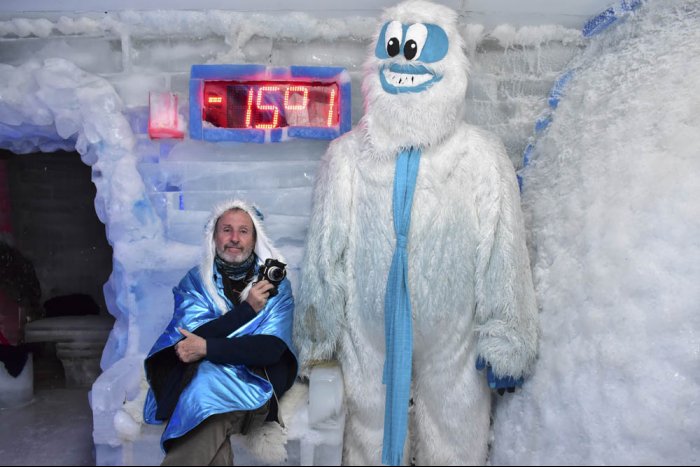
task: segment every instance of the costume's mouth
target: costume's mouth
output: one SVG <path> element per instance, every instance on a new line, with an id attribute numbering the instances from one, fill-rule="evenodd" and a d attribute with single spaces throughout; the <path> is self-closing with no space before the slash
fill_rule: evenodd
<path id="1" fill-rule="evenodd" d="M 382 67 L 379 72 L 381 84 L 384 90 L 389 93 L 394 94 L 410 92 L 413 93 L 421 92 L 427 89 L 433 84 L 441 80 L 443 76 L 437 75 L 433 71 L 422 65 L 403 65 L 396 63 L 392 63 L 391 65 Z"/>

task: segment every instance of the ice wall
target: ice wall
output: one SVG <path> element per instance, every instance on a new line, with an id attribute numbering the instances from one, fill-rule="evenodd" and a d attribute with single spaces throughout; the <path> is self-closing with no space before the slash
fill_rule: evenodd
<path id="1" fill-rule="evenodd" d="M 319 19 L 295 12 L 284 17 L 229 12 L 133 11 L 99 17 L 17 18 L 0 22 L 0 90 L 0 145 L 18 153 L 76 148 L 93 171 L 93 180 L 97 187 L 96 211 L 107 227 L 107 236 L 114 249 L 114 269 L 104 291 L 109 310 L 118 319 L 103 356 L 103 369 L 128 354 L 146 352 L 170 315 L 172 285 L 197 258 L 201 225 L 212 202 L 237 195 L 257 202 L 265 213 L 268 230 L 291 262 L 293 280 L 301 257 L 316 164 L 328 143 L 320 141 L 299 141 L 275 145 L 217 144 L 188 140 L 151 140 L 146 136 L 148 91 L 171 91 L 180 95 L 181 115 L 186 115 L 189 68 L 194 63 L 245 63 L 330 65 L 347 67 L 353 81 L 353 121 L 362 115 L 361 65 L 369 48 L 376 18 Z M 516 166 L 536 115 L 545 107 L 546 90 L 583 42 L 577 31 L 553 25 L 517 28 L 505 24 L 489 31 L 481 25 L 464 23 L 463 30 L 473 62 L 467 120 L 493 130 L 504 138 Z"/>
<path id="2" fill-rule="evenodd" d="M 700 461 L 700 317 L 698 310 L 700 287 L 700 93 L 700 4 L 692 0 L 651 1 L 624 22 L 594 37 L 587 50 L 570 65 L 573 73 L 548 127 L 535 145 L 530 165 L 523 171 L 523 200 L 529 221 L 536 286 L 541 312 L 542 339 L 536 371 L 519 395 L 499 398 L 494 425 L 494 441 L 491 460 L 494 465 L 698 465 Z"/>
<path id="3" fill-rule="evenodd" d="M 146 7 L 151 10 L 234 10 L 244 12 L 262 12 L 282 16 L 289 12 L 304 12 L 323 17 L 346 17 L 358 15 L 376 18 L 384 8 L 392 6 L 398 2 L 391 0 L 356 0 L 351 3 L 338 0 L 324 1 L 321 9 L 315 0 L 270 0 L 263 2 L 252 0 L 238 0 L 234 3 L 229 0 L 150 0 L 145 4 L 140 0 L 101 0 L 93 2 L 86 2 L 82 0 L 64 0 L 57 4 L 54 0 L 4 0 L 0 5 L 0 14 L 7 11 L 45 14 L 49 12 L 60 14 L 67 12 L 109 12 L 121 10 L 142 10 Z M 544 24 L 561 24 L 571 27 L 578 27 L 593 13 L 609 6 L 610 0 L 568 0 L 564 2 L 557 0 L 482 0 L 434 0 L 471 17 L 474 23 L 487 24 L 490 28 L 497 24 L 510 23 L 521 25 Z"/>
<path id="4" fill-rule="evenodd" d="M 189 66 L 198 63 L 258 63 L 274 65 L 327 65 L 347 67 L 353 82 L 353 121 L 362 116 L 361 65 L 369 49 L 376 20 L 372 17 L 320 18 L 298 13 L 276 16 L 215 11 L 131 12 L 97 16 L 64 16 L 57 18 L 15 18 L 0 22 L 0 146 L 21 153 L 75 148 L 91 168 L 97 191 L 95 206 L 114 251 L 112 275 L 104 288 L 106 303 L 117 320 L 102 357 L 103 374 L 93 388 L 94 440 L 105 459 L 116 459 L 122 442 L 114 416 L 124 401 L 138 397 L 141 360 L 172 315 L 172 288 L 188 268 L 197 263 L 204 219 L 212 203 L 236 195 L 256 202 L 265 214 L 268 232 L 290 262 L 292 283 L 296 283 L 310 206 L 310 198 L 316 166 L 328 143 L 321 141 L 296 141 L 273 145 L 210 143 L 189 140 L 152 140 L 147 137 L 148 91 L 169 91 L 180 95 L 181 115 L 187 116 Z M 465 18 L 462 27 L 472 64 L 465 119 L 493 131 L 503 138 L 515 167 L 520 167 L 523 150 L 534 133 L 533 123 L 547 106 L 547 92 L 569 62 L 587 43 L 578 31 L 555 25 L 516 27 L 506 24 L 491 29 Z"/>

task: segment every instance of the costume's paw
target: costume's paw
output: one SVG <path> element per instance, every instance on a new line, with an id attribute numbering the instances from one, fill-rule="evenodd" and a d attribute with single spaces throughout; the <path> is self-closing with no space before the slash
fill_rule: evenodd
<path id="1" fill-rule="evenodd" d="M 476 363 L 476 369 L 480 371 L 486 369 L 488 383 L 490 388 L 496 390 L 500 396 L 506 392 L 513 393 L 517 387 L 521 387 L 523 385 L 524 379 L 521 377 L 517 379 L 511 376 L 496 376 L 493 372 L 491 365 L 482 356 L 478 356 Z"/>

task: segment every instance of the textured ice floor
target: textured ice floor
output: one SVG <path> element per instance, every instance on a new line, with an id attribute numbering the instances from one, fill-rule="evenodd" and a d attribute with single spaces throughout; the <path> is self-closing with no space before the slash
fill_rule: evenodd
<path id="1" fill-rule="evenodd" d="M 43 388 L 35 390 L 34 399 L 30 404 L 17 408 L 0 409 L 0 464 L 8 466 L 35 465 L 54 465 L 95 466 L 92 437 L 92 415 L 88 401 L 88 389 Z"/>

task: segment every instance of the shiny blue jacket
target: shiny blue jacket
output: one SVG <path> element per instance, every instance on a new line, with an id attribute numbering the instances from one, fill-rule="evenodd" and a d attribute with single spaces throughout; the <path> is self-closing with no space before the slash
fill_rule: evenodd
<path id="1" fill-rule="evenodd" d="M 274 395 L 272 385 L 243 365 L 215 364 L 206 360 L 202 360 L 193 379 L 182 392 L 161 438 L 161 448 L 167 440 L 182 436 L 211 415 L 242 410 L 258 409 Z M 197 328 L 222 315 L 204 287 L 198 267 L 191 269 L 173 291 L 175 300 L 175 311 L 172 319 L 149 353 L 146 361 L 160 351 L 170 348 L 184 338 L 178 330 L 178 326 L 193 333 Z M 292 333 L 294 305 L 290 282 L 286 278 L 278 287 L 278 292 L 254 318 L 230 334 L 229 338 L 250 335 L 273 335 L 284 341 L 296 359 L 296 353 L 292 344 Z M 147 423 L 158 424 L 162 422 L 155 418 L 157 404 L 153 389 L 149 388 L 144 408 L 144 419 Z M 221 275 L 214 268 L 215 282 L 220 296 L 231 310 L 233 306 L 224 294 Z M 151 382 L 148 372 L 147 379 Z"/>

